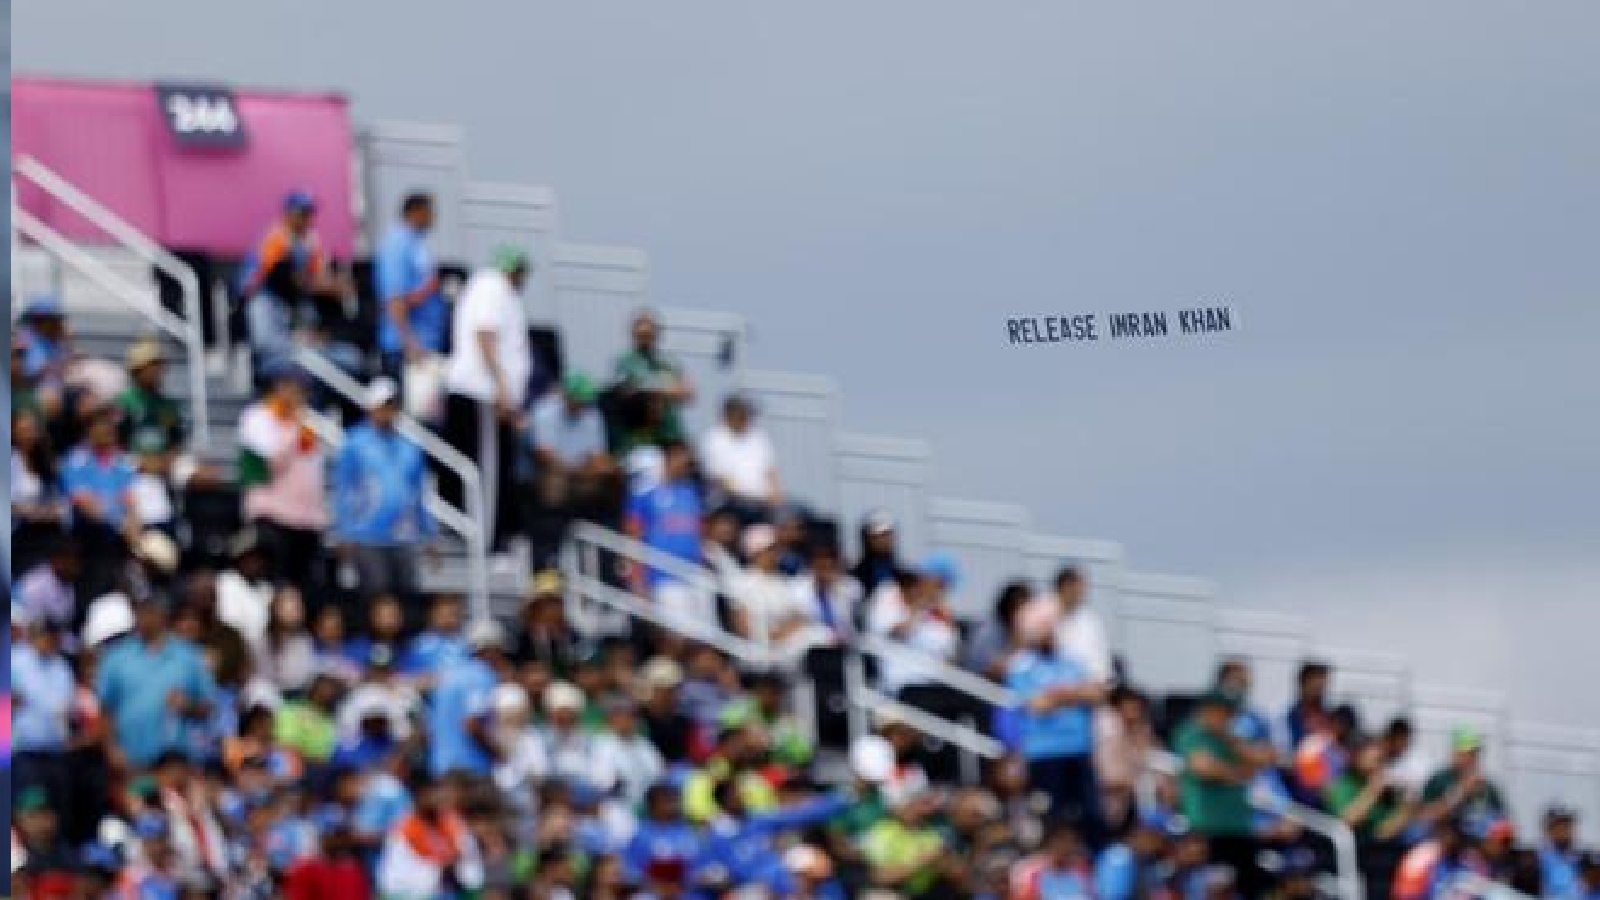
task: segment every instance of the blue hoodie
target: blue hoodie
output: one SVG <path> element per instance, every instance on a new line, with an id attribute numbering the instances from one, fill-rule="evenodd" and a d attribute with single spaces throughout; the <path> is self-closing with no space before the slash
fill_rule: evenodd
<path id="1" fill-rule="evenodd" d="M 724 816 L 711 824 L 703 853 L 693 868 L 699 873 L 715 867 L 725 872 L 732 884 L 763 884 L 781 896 L 791 891 L 790 876 L 773 839 L 782 833 L 825 821 L 839 814 L 849 807 L 852 801 L 845 797 L 829 797 L 761 813 L 752 813 L 741 819 Z"/>

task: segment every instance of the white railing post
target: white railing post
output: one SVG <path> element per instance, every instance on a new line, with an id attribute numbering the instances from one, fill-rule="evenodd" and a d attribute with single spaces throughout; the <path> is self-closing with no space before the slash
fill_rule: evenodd
<path id="1" fill-rule="evenodd" d="M 81 191 L 32 157 L 23 157 L 13 161 L 13 174 L 26 178 L 56 200 L 86 219 L 119 244 L 177 283 L 183 298 L 184 326 L 175 337 L 184 343 L 189 362 L 189 377 L 193 404 L 192 419 L 197 444 L 210 447 L 210 427 L 207 400 L 206 363 L 200 291 L 197 278 L 191 268 L 111 210 Z M 14 198 L 13 211 L 20 209 Z M 218 327 L 224 329 L 226 322 L 218 322 Z"/>

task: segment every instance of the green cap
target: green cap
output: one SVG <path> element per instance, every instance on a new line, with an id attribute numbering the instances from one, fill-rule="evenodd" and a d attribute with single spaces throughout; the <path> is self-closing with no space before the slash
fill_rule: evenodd
<path id="1" fill-rule="evenodd" d="M 1478 750 L 1483 746 L 1483 739 L 1479 732 L 1469 727 L 1459 727 L 1453 730 L 1451 737 L 1451 746 L 1455 752 L 1466 752 Z"/>
<path id="2" fill-rule="evenodd" d="M 597 388 L 592 378 L 580 372 L 571 372 L 563 380 L 563 390 L 566 395 L 577 402 L 587 404 L 593 402 L 597 394 Z"/>
<path id="3" fill-rule="evenodd" d="M 38 785 L 34 785 L 26 788 L 17 795 L 14 806 L 17 812 L 26 813 L 48 808 L 49 804 L 48 796 L 44 788 Z"/>
<path id="4" fill-rule="evenodd" d="M 496 248 L 493 255 L 493 263 L 496 269 L 504 273 L 509 273 L 529 268 L 529 256 L 525 250 L 511 245 L 503 245 Z"/>

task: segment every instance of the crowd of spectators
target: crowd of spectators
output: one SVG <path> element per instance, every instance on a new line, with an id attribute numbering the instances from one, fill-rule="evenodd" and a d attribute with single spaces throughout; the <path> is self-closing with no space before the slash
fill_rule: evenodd
<path id="1" fill-rule="evenodd" d="M 1352 707 L 1335 704 L 1331 669 L 1307 662 L 1292 707 L 1273 715 L 1253 704 L 1248 662 L 1223 660 L 1214 683 L 1187 697 L 1149 697 L 1119 664 L 1083 572 L 1067 564 L 1049 585 L 1007 584 L 984 622 L 957 620 L 963 572 L 950 556 L 904 559 L 892 515 L 867 516 L 851 559 L 837 529 L 785 489 L 780 460 L 749 397 L 728 397 L 708 434 L 685 433 L 696 387 L 660 345 L 660 321 L 641 311 L 610 379 L 554 369 L 532 351 L 522 291 L 535 260 L 505 249 L 449 298 L 428 246 L 432 199 L 409 196 L 372 266 L 379 313 L 369 342 L 345 341 L 338 361 L 367 385 L 337 447 L 320 440 L 307 410 L 330 405 L 294 360 L 297 342 L 328 349 L 329 317 L 359 286 L 318 248 L 314 197 L 296 192 L 240 279 L 257 395 L 237 421 L 239 455 L 231 472 L 188 445 L 185 410 L 167 394 L 162 344 L 138 339 L 120 366 L 75 353 L 65 310 L 50 298 L 24 308 L 12 344 L 11 860 L 16 897 L 426 898 L 947 897 L 1215 900 L 1324 897 L 1333 848 L 1284 811 L 1289 801 L 1329 812 L 1354 830 L 1369 898 L 1473 897 L 1462 875 L 1553 898 L 1600 898 L 1600 856 L 1578 849 L 1573 810 L 1552 806 L 1540 834 L 1515 834 L 1502 790 L 1484 770 L 1482 736 L 1460 729 L 1446 761 L 1423 758 L 1403 717 L 1373 732 Z M 496 545 L 528 544 L 537 565 L 515 617 L 473 619 L 461 597 L 423 592 L 418 568 L 444 540 L 424 498 L 431 478 L 457 506 L 468 497 L 396 425 L 409 411 L 479 463 Z M 671 621 L 711 624 L 775 653 L 753 666 L 673 630 L 626 619 L 578 629 L 547 553 L 574 519 L 606 524 L 715 580 L 709 593 L 669 565 L 616 565 L 612 578 Z M 910 708 L 994 737 L 1007 751 L 966 781 L 952 745 L 929 739 L 899 707 L 868 711 L 872 734 L 849 734 L 844 658 L 864 634 L 901 648 L 873 666 L 872 685 Z M 954 667 L 1006 687 L 1018 702 L 997 707 L 948 685 Z M 797 682 L 812 684 L 812 709 L 793 702 Z"/>

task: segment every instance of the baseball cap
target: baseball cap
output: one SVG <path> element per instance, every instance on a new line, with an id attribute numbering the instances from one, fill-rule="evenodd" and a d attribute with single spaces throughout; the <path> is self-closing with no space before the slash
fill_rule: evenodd
<path id="1" fill-rule="evenodd" d="M 494 268 L 503 273 L 509 273 L 528 268 L 530 264 L 528 253 L 523 249 L 509 245 L 503 245 L 496 248 L 493 254 L 493 262 Z"/>
<path id="2" fill-rule="evenodd" d="M 40 295 L 30 299 L 24 307 L 22 315 L 27 318 L 58 318 L 64 316 L 64 309 L 59 299 L 53 295 Z"/>
<path id="3" fill-rule="evenodd" d="M 645 682 L 657 688 L 666 689 L 677 687 L 683 681 L 683 674 L 681 666 L 671 658 L 658 656 L 650 660 L 643 668 L 642 675 Z"/>
<path id="4" fill-rule="evenodd" d="M 525 689 L 519 685 L 511 683 L 501 683 L 494 688 L 491 695 L 491 706 L 496 712 L 503 713 L 523 712 L 529 708 L 529 698 Z"/>
<path id="5" fill-rule="evenodd" d="M 864 525 L 868 534 L 873 535 L 892 533 L 897 529 L 897 522 L 894 516 L 886 510 L 875 510 L 866 517 Z"/>
<path id="6" fill-rule="evenodd" d="M 131 345 L 126 354 L 126 366 L 129 371 L 137 371 L 150 365 L 164 360 L 164 351 L 159 341 L 151 338 L 147 338 L 138 341 Z"/>
<path id="7" fill-rule="evenodd" d="M 1481 734 L 1473 728 L 1462 726 L 1453 730 L 1451 736 L 1451 747 L 1456 752 L 1467 752 L 1479 750 L 1483 745 L 1483 740 Z"/>
<path id="8" fill-rule="evenodd" d="M 161 531 L 150 529 L 141 534 L 134 549 L 135 556 L 164 573 L 169 574 L 177 570 L 180 559 L 180 551 L 173 539 Z"/>
<path id="9" fill-rule="evenodd" d="M 770 549 L 776 544 L 777 536 L 776 530 L 772 526 L 763 524 L 758 524 L 746 527 L 741 539 L 741 545 L 746 556 L 753 556 Z"/>
<path id="10" fill-rule="evenodd" d="M 570 398 L 580 403 L 587 404 L 593 402 L 597 395 L 597 388 L 592 378 L 582 372 L 570 372 L 563 380 L 563 391 Z"/>
<path id="11" fill-rule="evenodd" d="M 1577 817 L 1577 812 L 1575 808 L 1563 802 L 1557 801 L 1546 808 L 1544 815 L 1544 820 L 1546 824 L 1575 821 Z"/>
<path id="12" fill-rule="evenodd" d="M 555 682 L 547 687 L 543 696 L 543 704 L 548 712 L 553 712 L 559 710 L 581 710 L 585 702 L 583 691 L 568 682 Z"/>
<path id="13" fill-rule="evenodd" d="M 545 569 L 534 574 L 530 582 L 529 597 L 534 598 L 550 596 L 559 596 L 563 593 L 564 582 L 559 571 L 552 569 Z"/>
<path id="14" fill-rule="evenodd" d="M 315 210 L 317 205 L 316 198 L 309 190 L 297 189 L 287 194 L 283 201 L 284 210 L 288 212 L 311 212 Z"/>
<path id="15" fill-rule="evenodd" d="M 17 812 L 22 813 L 32 812 L 49 808 L 49 798 L 44 788 L 38 785 L 32 785 L 19 792 L 15 801 L 14 806 Z"/>
<path id="16" fill-rule="evenodd" d="M 276 359 L 268 362 L 263 367 L 263 374 L 268 381 L 275 383 L 286 381 L 293 381 L 303 384 L 310 382 L 309 373 L 295 361 L 287 359 Z"/>
<path id="17" fill-rule="evenodd" d="M 374 409 L 399 399 L 399 386 L 393 379 L 387 376 L 378 376 L 367 385 L 363 399 L 366 409 Z"/>
<path id="18" fill-rule="evenodd" d="M 497 621 L 487 618 L 476 620 L 470 623 L 466 632 L 467 643 L 474 651 L 492 648 L 502 649 L 506 642 L 506 636 L 504 630 Z"/>
<path id="19" fill-rule="evenodd" d="M 948 553 L 939 552 L 930 555 L 924 560 L 920 568 L 921 574 L 940 580 L 947 589 L 955 589 L 960 581 L 960 566 L 956 559 Z"/>
<path id="20" fill-rule="evenodd" d="M 131 632 L 136 624 L 130 604 L 120 598 L 105 597 L 91 603 L 81 634 L 84 644 L 91 647 L 99 645 L 112 638 Z M 13 610 L 19 609 L 14 605 Z"/>

